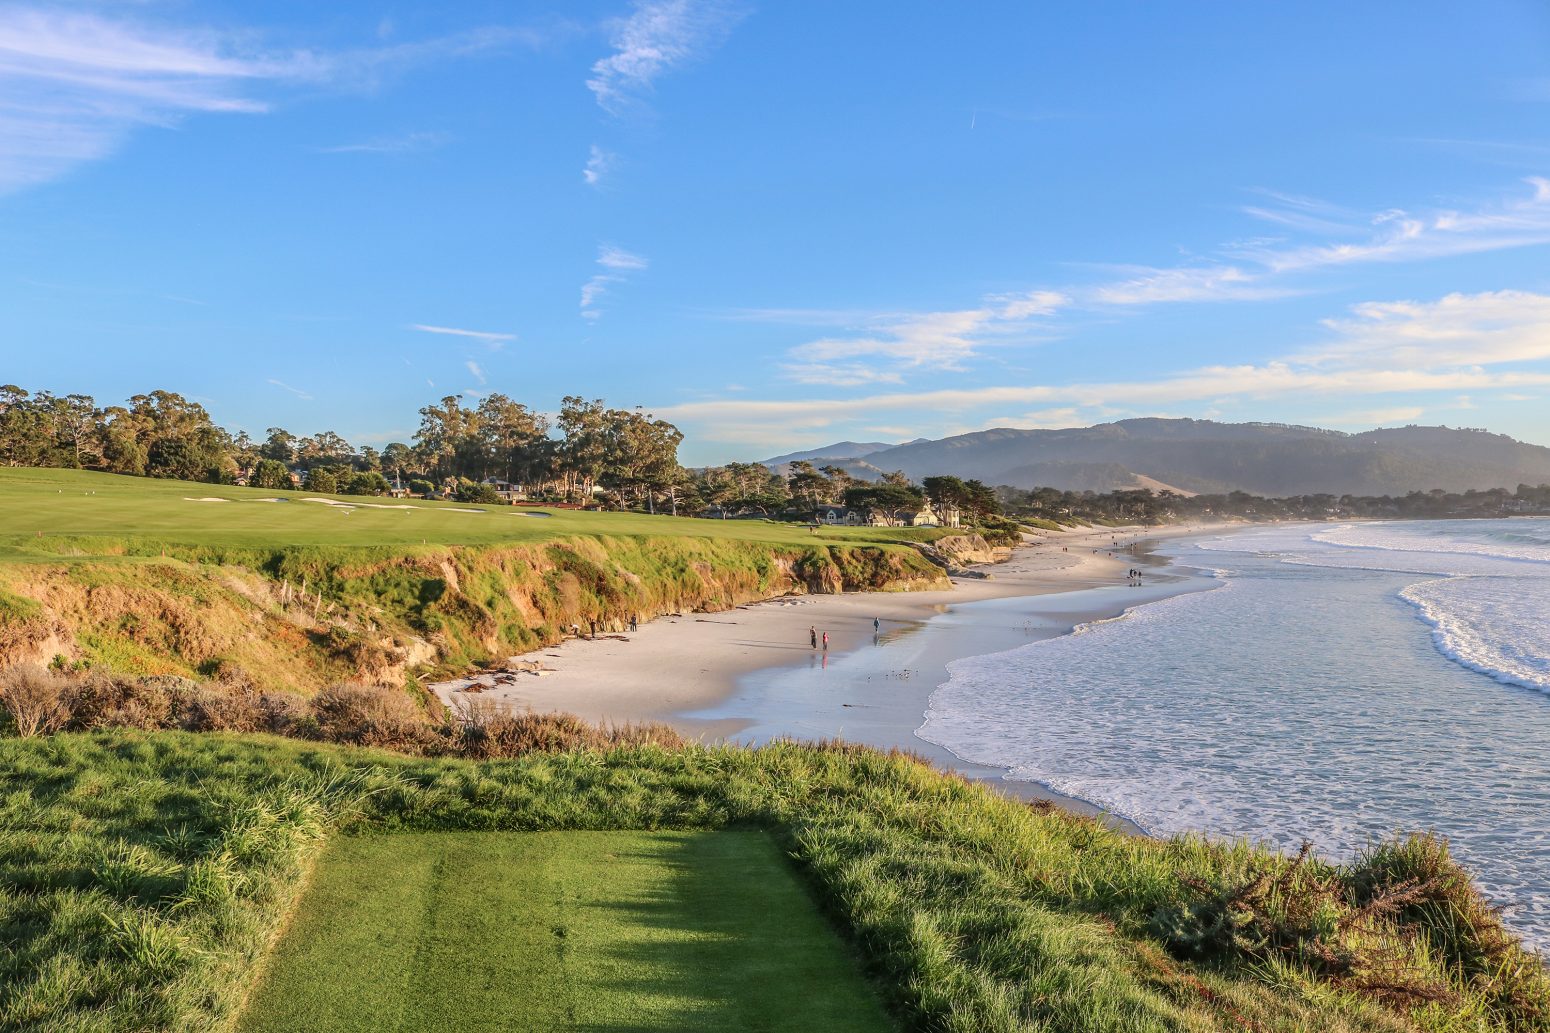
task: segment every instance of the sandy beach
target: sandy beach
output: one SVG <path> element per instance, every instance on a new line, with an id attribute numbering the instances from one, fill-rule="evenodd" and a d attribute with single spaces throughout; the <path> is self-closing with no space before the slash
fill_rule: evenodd
<path id="1" fill-rule="evenodd" d="M 807 739 L 839 737 L 876 746 L 906 748 L 975 777 L 999 778 L 915 737 L 931 692 L 946 679 L 948 662 L 1066 633 L 1077 624 L 1117 616 L 1129 607 L 1209 584 L 1168 568 L 1148 550 L 1163 539 L 1222 530 L 1221 527 L 1099 528 L 1045 534 L 1017 548 L 1006 562 L 979 567 L 944 590 L 791 596 L 716 613 L 663 616 L 631 633 L 567 640 L 563 645 L 512 658 L 511 667 L 539 666 L 542 674 L 499 672 L 437 684 L 438 695 L 453 709 L 473 698 L 536 712 L 568 711 L 594 721 L 662 720 L 703 741 L 759 742 L 784 735 Z M 828 651 L 810 646 L 813 631 L 830 636 Z M 1126 579 L 1130 568 L 1147 570 L 1139 588 Z M 1057 798 L 1025 784 L 1021 795 Z"/>

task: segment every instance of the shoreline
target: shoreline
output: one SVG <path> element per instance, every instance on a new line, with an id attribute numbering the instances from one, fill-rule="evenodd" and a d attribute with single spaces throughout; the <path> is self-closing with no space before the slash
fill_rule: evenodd
<path id="1" fill-rule="evenodd" d="M 1100 815 L 1100 809 L 1037 784 L 1007 779 L 1005 769 L 975 764 L 917 736 L 931 694 L 948 679 L 948 663 L 1070 633 L 1078 625 L 1120 616 L 1133 606 L 1213 586 L 1210 580 L 1172 566 L 1151 552 L 1162 541 L 1229 531 L 1245 525 L 1226 523 L 1155 528 L 1135 526 L 1051 532 L 1026 541 L 1004 562 L 974 567 L 970 576 L 951 577 L 952 589 L 788 596 L 713 613 L 665 615 L 631 633 L 598 635 L 514 657 L 500 670 L 434 684 L 432 689 L 454 712 L 461 701 L 481 700 L 534 712 L 566 711 L 598 723 L 661 721 L 702 742 L 760 743 L 776 738 L 837 739 L 914 753 L 941 767 L 1027 800 L 1046 800 L 1080 813 Z M 829 633 L 829 650 L 810 648 L 809 629 Z M 1148 571 L 1139 587 L 1127 583 L 1127 567 Z M 1122 819 L 1109 819 L 1132 831 L 1143 831 Z"/>
<path id="2" fill-rule="evenodd" d="M 736 693 L 718 707 L 681 715 L 691 720 L 744 717 L 745 726 L 727 740 L 754 746 L 783 736 L 803 740 L 834 738 L 882 749 L 900 749 L 922 757 L 940 769 L 955 772 L 1022 800 L 1049 802 L 1136 834 L 1149 834 L 1142 826 L 1079 797 L 1064 794 L 1040 782 L 1008 777 L 1008 767 L 974 761 L 917 734 L 925 721 L 933 694 L 950 679 L 952 663 L 1071 634 L 1080 626 L 1119 618 L 1134 608 L 1175 596 L 1218 588 L 1221 582 L 1153 552 L 1165 540 L 1186 537 L 1178 534 L 1134 540 L 1138 550 L 1127 562 L 1149 571 L 1143 586 L 1127 586 L 1121 569 L 1119 582 L 1098 586 L 1070 583 L 1053 590 L 956 603 L 916 626 L 886 632 L 866 647 L 799 666 L 771 667 L 741 676 Z M 1215 534 L 1220 527 L 1192 533 Z"/>

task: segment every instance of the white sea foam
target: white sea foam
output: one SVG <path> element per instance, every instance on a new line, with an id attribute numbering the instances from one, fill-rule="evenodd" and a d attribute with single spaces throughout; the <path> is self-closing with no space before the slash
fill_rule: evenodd
<path id="1" fill-rule="evenodd" d="M 1081 633 L 951 664 L 949 681 L 934 694 L 920 735 L 963 757 L 1095 802 L 1158 833 L 1194 831 L 1266 840 L 1294 849 L 1305 836 L 1333 857 L 1347 856 L 1396 831 L 1433 830 L 1445 835 L 1519 929 L 1541 948 L 1550 948 L 1550 635 L 1550 521 L 1513 520 L 1259 529 L 1184 548 L 1183 562 L 1222 569 L 1225 588 L 1149 603 L 1116 620 L 1084 626 Z"/>
<path id="2" fill-rule="evenodd" d="M 1550 592 L 1550 577 L 1472 577 L 1448 578 L 1424 582 L 1404 588 L 1399 595 L 1413 604 L 1432 629 L 1438 651 L 1464 666 L 1500 681 L 1550 693 Z"/>
<path id="3" fill-rule="evenodd" d="M 1306 533 L 1301 541 L 1289 540 L 1285 531 L 1265 532 L 1245 540 L 1220 539 L 1200 545 L 1209 552 L 1234 551 L 1250 543 L 1259 544 L 1262 554 L 1287 564 L 1441 575 L 1443 580 L 1418 582 L 1398 592 L 1432 629 L 1436 649 L 1459 664 L 1503 682 L 1550 692 L 1550 521 L 1530 520 L 1472 521 L 1386 522 L 1340 525 Z"/>

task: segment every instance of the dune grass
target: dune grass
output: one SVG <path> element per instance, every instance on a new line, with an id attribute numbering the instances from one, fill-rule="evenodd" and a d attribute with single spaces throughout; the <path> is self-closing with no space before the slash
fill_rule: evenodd
<path id="1" fill-rule="evenodd" d="M 850 955 L 819 914 L 769 835 L 758 831 L 654 832 L 423 833 L 338 837 L 325 851 L 293 921 L 238 1026 L 239 1033 L 345 1033 L 404 1030 L 457 1033 L 489 1031 L 660 1030 L 879 1033 L 894 1028 Z"/>
<path id="2" fill-rule="evenodd" d="M 0 1030 L 37 1032 L 229 1030 L 251 985 L 252 972 L 289 916 L 305 917 L 298 891 L 324 845 L 336 836 L 420 832 L 664 831 L 756 830 L 773 838 L 863 965 L 893 1019 L 903 1030 L 957 1033 L 1157 1033 L 1175 1031 L 1507 1033 L 1550 1030 L 1550 984 L 1537 960 L 1512 944 L 1443 852 L 1429 848 L 1387 853 L 1346 868 L 1294 860 L 1257 847 L 1125 836 L 1088 819 L 1027 807 L 904 758 L 851 748 L 778 744 L 757 750 L 653 747 L 543 754 L 490 762 L 421 758 L 254 736 L 118 731 L 0 743 Z M 1431 868 L 1452 878 L 1445 891 L 1423 876 Z"/>

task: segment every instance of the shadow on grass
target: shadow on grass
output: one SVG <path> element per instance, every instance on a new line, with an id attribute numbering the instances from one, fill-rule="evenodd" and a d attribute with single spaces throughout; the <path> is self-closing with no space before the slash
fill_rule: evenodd
<path id="1" fill-rule="evenodd" d="M 708 834 L 654 837 L 652 849 L 619 854 L 620 862 L 655 866 L 667 880 L 621 899 L 584 903 L 582 910 L 605 913 L 622 933 L 596 957 L 595 988 L 642 1007 L 643 1013 L 578 1022 L 575 1028 L 584 1033 L 659 1033 L 663 1030 L 832 1031 L 836 1033 L 879 1033 L 894 1029 L 852 954 L 831 929 L 768 834 L 754 831 L 727 831 Z"/>

